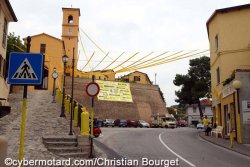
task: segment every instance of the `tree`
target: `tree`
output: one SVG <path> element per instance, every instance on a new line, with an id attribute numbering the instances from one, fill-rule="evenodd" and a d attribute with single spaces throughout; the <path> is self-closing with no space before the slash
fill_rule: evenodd
<path id="1" fill-rule="evenodd" d="M 175 100 L 175 101 L 179 103 L 182 107 L 183 106 L 187 104 L 198 104 L 201 119 L 203 116 L 202 110 L 201 108 L 200 99 L 206 97 L 211 97 L 211 84 L 210 63 L 210 58 L 205 56 L 202 57 L 190 60 L 188 74 L 184 75 L 177 74 L 174 81 L 172 82 L 177 86 L 181 86 L 181 89 L 175 92 L 176 96 L 179 98 Z"/>
<path id="2" fill-rule="evenodd" d="M 5 78 L 7 77 L 7 73 L 9 66 L 9 58 L 10 52 L 24 52 L 26 50 L 25 47 L 20 38 L 20 36 L 15 36 L 14 31 L 13 33 L 9 33 L 7 40 L 7 45 L 6 60 L 6 69 Z"/>
<path id="3" fill-rule="evenodd" d="M 20 36 L 15 36 L 15 35 L 14 31 L 13 33 L 9 33 L 7 40 L 7 51 L 6 55 L 9 55 L 11 51 L 12 52 L 23 52 L 25 51 L 25 47 L 20 38 Z"/>

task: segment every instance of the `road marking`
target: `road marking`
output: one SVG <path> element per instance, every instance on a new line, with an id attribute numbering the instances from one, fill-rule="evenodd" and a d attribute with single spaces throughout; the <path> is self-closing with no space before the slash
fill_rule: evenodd
<path id="1" fill-rule="evenodd" d="M 196 166 L 181 156 L 179 155 L 167 146 L 163 141 L 161 137 L 161 135 L 165 132 L 163 132 L 159 134 L 159 139 L 160 141 L 164 146 L 166 148 L 172 153 L 181 159 L 188 164 L 193 167 L 194 167 Z"/>

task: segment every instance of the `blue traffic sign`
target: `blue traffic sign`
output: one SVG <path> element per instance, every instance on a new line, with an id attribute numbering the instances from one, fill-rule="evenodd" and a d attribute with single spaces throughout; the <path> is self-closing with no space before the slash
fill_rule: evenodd
<path id="1" fill-rule="evenodd" d="M 41 85 L 42 83 L 43 77 L 43 73 L 44 57 L 42 54 L 32 53 L 21 53 L 13 52 L 11 53 L 10 54 L 9 64 L 8 79 L 8 83 L 10 84 L 23 85 Z"/>

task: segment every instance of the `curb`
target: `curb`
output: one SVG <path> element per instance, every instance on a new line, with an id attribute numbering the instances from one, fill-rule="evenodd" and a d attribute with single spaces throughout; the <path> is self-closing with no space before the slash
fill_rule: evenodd
<path id="1" fill-rule="evenodd" d="M 214 144 L 218 146 L 226 149 L 240 154 L 245 156 L 250 157 L 249 155 L 234 149 L 232 149 L 228 147 L 226 147 L 217 143 L 207 139 L 201 135 L 201 132 L 198 134 L 199 136 L 200 137 L 204 140 L 210 143 Z"/>

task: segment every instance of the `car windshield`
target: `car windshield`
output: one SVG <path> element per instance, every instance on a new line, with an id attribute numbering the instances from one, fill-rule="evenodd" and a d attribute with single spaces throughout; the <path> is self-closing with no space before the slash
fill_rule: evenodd
<path id="1" fill-rule="evenodd" d="M 175 119 L 173 118 L 163 118 L 163 121 L 175 121 Z"/>

